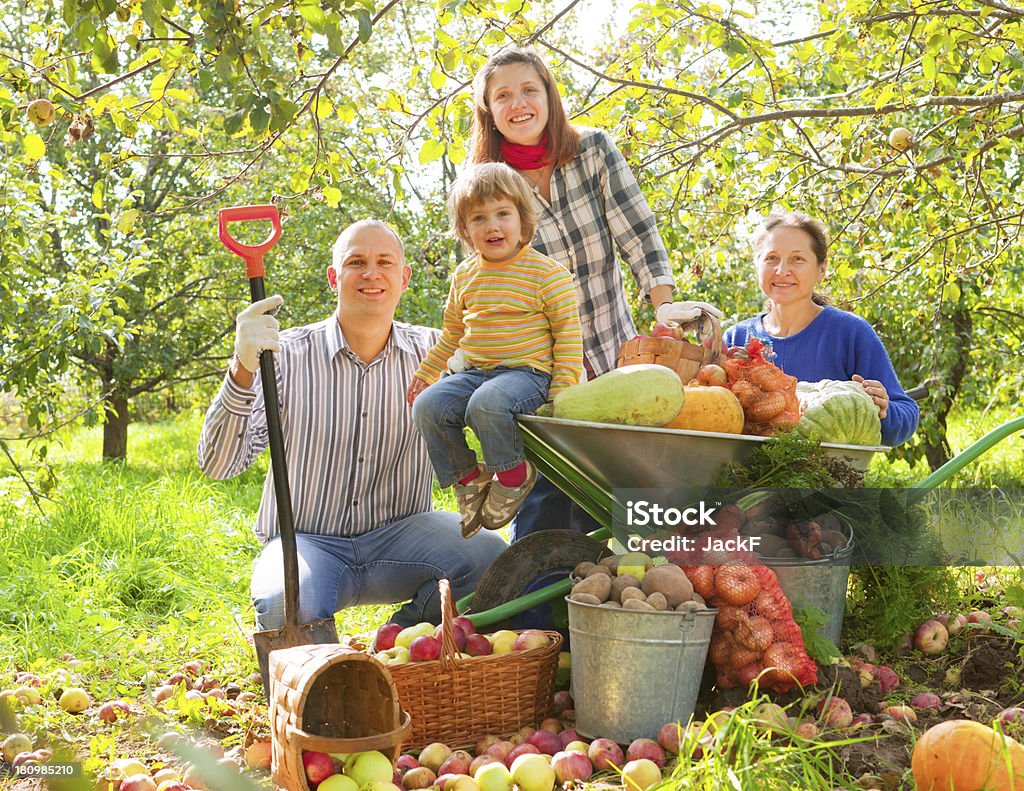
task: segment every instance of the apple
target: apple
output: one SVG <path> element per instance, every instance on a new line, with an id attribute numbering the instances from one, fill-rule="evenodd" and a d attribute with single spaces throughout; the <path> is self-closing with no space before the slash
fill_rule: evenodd
<path id="1" fill-rule="evenodd" d="M 158 784 L 157 791 L 193 791 L 189 787 L 185 785 L 183 781 L 179 779 L 170 779 Z"/>
<path id="2" fill-rule="evenodd" d="M 552 717 L 548 717 L 541 721 L 538 727 L 541 730 L 547 730 L 557 735 L 563 730 L 563 725 L 559 719 Z"/>
<path id="3" fill-rule="evenodd" d="M 42 703 L 42 697 L 37 689 L 28 685 L 23 685 L 16 688 L 9 693 L 19 704 L 24 706 L 31 705 L 37 705 Z"/>
<path id="4" fill-rule="evenodd" d="M 909 706 L 905 705 L 893 705 L 884 708 L 881 713 L 899 721 L 905 721 L 911 723 L 916 722 L 917 716 L 913 709 Z"/>
<path id="5" fill-rule="evenodd" d="M 462 616 L 456 616 L 452 621 L 453 625 L 462 628 L 467 637 L 477 632 L 474 624 L 468 617 Z"/>
<path id="6" fill-rule="evenodd" d="M 644 791 L 662 781 L 661 769 L 652 760 L 641 758 L 626 763 L 622 770 L 622 775 L 626 791 Z"/>
<path id="7" fill-rule="evenodd" d="M 433 785 L 437 779 L 436 773 L 428 767 L 422 765 L 406 772 L 402 778 L 402 784 L 404 788 L 409 790 L 427 788 Z"/>
<path id="8" fill-rule="evenodd" d="M 554 693 L 553 700 L 553 712 L 557 715 L 566 709 L 573 708 L 574 702 L 570 690 L 559 690 Z"/>
<path id="9" fill-rule="evenodd" d="M 683 726 L 678 722 L 670 722 L 660 727 L 657 737 L 658 744 L 667 752 L 674 755 L 678 755 L 680 751 L 680 743 L 682 740 L 684 732 Z"/>
<path id="10" fill-rule="evenodd" d="M 517 633 L 511 630 L 500 630 L 489 636 L 492 647 L 493 654 L 505 654 L 510 653 L 514 650 L 513 647 L 518 636 Z"/>
<path id="11" fill-rule="evenodd" d="M 1024 722 L 1024 708 L 1018 707 L 1009 707 L 1011 708 L 1004 709 L 998 716 L 1000 723 L 1005 726 L 1014 723 L 1019 724 Z"/>
<path id="12" fill-rule="evenodd" d="M 111 773 L 114 778 L 119 781 L 127 777 L 141 773 L 150 774 L 150 771 L 146 765 L 136 759 L 126 758 L 116 760 L 111 766 Z"/>
<path id="13" fill-rule="evenodd" d="M 401 770 L 404 772 L 419 767 L 420 764 L 416 758 L 410 754 L 404 753 L 399 755 L 395 765 L 397 769 Z"/>
<path id="14" fill-rule="evenodd" d="M 818 714 L 822 722 L 826 727 L 835 728 L 846 728 L 852 723 L 852 710 L 848 702 L 840 697 L 831 696 L 822 700 L 818 707 Z"/>
<path id="15" fill-rule="evenodd" d="M 402 625 L 392 622 L 387 622 L 378 628 L 373 641 L 372 647 L 375 652 L 383 651 L 392 648 L 395 644 L 395 640 L 398 635 L 403 629 Z"/>
<path id="16" fill-rule="evenodd" d="M 363 786 L 362 791 L 402 791 L 401 787 L 390 781 L 374 780 Z"/>
<path id="17" fill-rule="evenodd" d="M 424 635 L 414 638 L 409 647 L 409 657 L 412 662 L 428 661 L 437 660 L 441 652 L 441 642 L 437 639 L 431 636 Z"/>
<path id="18" fill-rule="evenodd" d="M 539 729 L 529 736 L 526 743 L 534 745 L 542 754 L 553 755 L 562 750 L 562 744 L 557 734 L 545 729 Z"/>
<path id="19" fill-rule="evenodd" d="M 558 733 L 559 739 L 564 749 L 566 745 L 574 741 L 580 740 L 580 736 L 574 728 L 569 728 L 562 730 Z"/>
<path id="20" fill-rule="evenodd" d="M 986 612 L 981 610 L 972 610 L 967 617 L 967 622 L 973 624 L 987 625 L 991 623 L 992 619 L 990 615 Z"/>
<path id="21" fill-rule="evenodd" d="M 795 734 L 803 739 L 812 740 L 818 736 L 819 730 L 816 724 L 812 722 L 800 722 L 794 730 Z"/>
<path id="22" fill-rule="evenodd" d="M 628 574 L 635 577 L 638 581 L 642 581 L 647 571 L 653 567 L 653 560 L 647 555 L 640 552 L 629 552 L 622 556 L 619 561 L 617 568 L 617 576 L 623 576 Z"/>
<path id="23" fill-rule="evenodd" d="M 513 644 L 513 650 L 518 651 L 522 651 L 545 647 L 549 644 L 549 638 L 543 631 L 530 629 L 525 631 L 518 635 Z"/>
<path id="24" fill-rule="evenodd" d="M 504 762 L 511 751 L 515 746 L 511 741 L 506 740 L 502 740 L 492 744 L 486 748 L 485 753 L 493 756 Z"/>
<path id="25" fill-rule="evenodd" d="M 12 762 L 15 756 L 23 752 L 27 752 L 32 750 L 32 743 L 30 739 L 27 735 L 19 733 L 13 733 L 6 738 L 0 746 L 4 760 L 8 762 Z"/>
<path id="26" fill-rule="evenodd" d="M 161 785 L 168 781 L 180 781 L 180 776 L 177 770 L 170 767 L 164 767 L 153 774 L 153 780 L 157 785 L 158 791 Z"/>
<path id="27" fill-rule="evenodd" d="M 581 752 L 588 756 L 589 752 L 589 743 L 582 740 L 575 740 L 568 743 L 563 747 L 564 751 L 576 751 Z"/>
<path id="28" fill-rule="evenodd" d="M 888 137 L 889 146 L 899 151 L 905 151 L 914 143 L 913 133 L 908 129 L 901 127 L 896 127 L 891 130 Z"/>
<path id="29" fill-rule="evenodd" d="M 421 750 L 418 758 L 420 765 L 428 768 L 436 773 L 440 767 L 448 758 L 452 753 L 452 749 L 443 743 L 435 742 L 428 745 Z"/>
<path id="30" fill-rule="evenodd" d="M 942 700 L 937 694 L 929 692 L 923 692 L 915 695 L 910 699 L 909 704 L 915 709 L 939 709 L 942 705 Z"/>
<path id="31" fill-rule="evenodd" d="M 417 637 L 424 636 L 433 636 L 435 625 L 425 622 L 421 622 L 403 629 L 395 636 L 394 645 L 410 648 L 412 643 Z"/>
<path id="32" fill-rule="evenodd" d="M 539 755 L 541 751 L 536 745 L 528 742 L 524 742 L 514 746 L 505 759 L 506 766 L 511 768 L 516 759 L 525 754 L 530 754 Z"/>
<path id="33" fill-rule="evenodd" d="M 850 727 L 857 727 L 869 724 L 873 722 L 873 719 L 871 715 L 866 713 L 861 713 L 854 716 L 852 719 Z"/>
<path id="34" fill-rule="evenodd" d="M 785 711 L 780 705 L 770 702 L 764 702 L 759 704 L 754 708 L 752 713 L 754 721 L 770 732 L 779 734 L 788 732 L 790 729 L 789 721 Z"/>
<path id="35" fill-rule="evenodd" d="M 359 786 L 353 779 L 343 774 L 336 773 L 328 776 L 317 786 L 317 791 L 359 791 Z"/>
<path id="36" fill-rule="evenodd" d="M 950 616 L 944 624 L 945 625 L 950 636 L 954 636 L 962 632 L 967 623 L 967 616 L 961 613 L 954 616 Z"/>
<path id="37" fill-rule="evenodd" d="M 344 773 L 351 778 L 361 787 L 375 781 L 390 782 L 393 778 L 394 771 L 390 759 L 379 751 L 372 750 L 350 754 L 346 759 Z"/>
<path id="38" fill-rule="evenodd" d="M 159 685 L 153 691 L 153 699 L 154 703 L 159 703 L 169 699 L 174 695 L 176 687 L 169 685 Z"/>
<path id="39" fill-rule="evenodd" d="M 194 678 L 195 678 L 201 675 L 207 667 L 207 663 L 202 660 L 194 659 L 182 665 L 181 669 L 183 673 L 185 673 Z"/>
<path id="40" fill-rule="evenodd" d="M 302 754 L 302 762 L 307 780 L 313 785 L 317 785 L 329 776 L 335 773 L 334 763 L 331 757 L 326 753 L 314 751 L 304 751 Z M 185 778 L 186 782 L 191 785 L 187 778 Z"/>
<path id="41" fill-rule="evenodd" d="M 518 730 L 510 739 L 514 746 L 527 741 L 531 735 L 535 732 L 536 729 L 530 726 L 524 726 Z"/>
<path id="42" fill-rule="evenodd" d="M 474 746 L 474 753 L 479 756 L 487 752 L 488 748 L 497 742 L 501 741 L 501 737 L 493 734 L 487 734 L 479 739 Z"/>
<path id="43" fill-rule="evenodd" d="M 696 378 L 699 384 L 706 386 L 726 386 L 728 382 L 728 378 L 725 369 L 716 364 L 712 363 L 703 366 L 697 371 Z"/>
<path id="44" fill-rule="evenodd" d="M 560 751 L 553 756 L 551 765 L 558 783 L 563 784 L 570 782 L 587 780 L 593 772 L 592 763 L 586 754 L 578 751 Z"/>
<path id="45" fill-rule="evenodd" d="M 518 757 L 509 768 L 514 782 L 521 791 L 552 791 L 556 778 L 555 771 L 545 758 L 539 755 L 526 754 Z"/>
<path id="46" fill-rule="evenodd" d="M 88 694 L 84 689 L 75 687 L 65 690 L 61 695 L 58 702 L 60 707 L 68 713 L 76 714 L 84 711 L 90 706 L 90 699 Z"/>
<path id="47" fill-rule="evenodd" d="M 482 765 L 474 772 L 473 777 L 481 791 L 511 791 L 513 784 L 513 778 L 509 768 L 496 759 L 492 762 Z"/>
<path id="48" fill-rule="evenodd" d="M 270 740 L 263 739 L 254 741 L 245 749 L 244 756 L 246 766 L 250 769 L 262 769 L 270 767 L 271 763 L 271 757 L 272 745 Z"/>
<path id="49" fill-rule="evenodd" d="M 157 785 L 153 778 L 147 773 L 140 773 L 125 778 L 118 786 L 119 791 L 157 791 Z"/>
<path id="50" fill-rule="evenodd" d="M 100 706 L 98 714 L 101 721 L 110 722 L 116 721 L 120 717 L 126 716 L 131 713 L 131 709 L 126 702 L 119 700 L 115 700 L 106 702 Z"/>
<path id="51" fill-rule="evenodd" d="M 492 645 L 486 636 L 476 633 L 467 636 L 464 650 L 470 656 L 482 656 L 491 655 L 493 651 Z"/>
<path id="52" fill-rule="evenodd" d="M 459 749 L 452 752 L 450 756 L 441 765 L 438 770 L 438 775 L 447 774 L 465 775 L 470 774 L 469 767 L 474 757 L 464 750 Z"/>
<path id="53" fill-rule="evenodd" d="M 654 740 L 647 738 L 638 738 L 633 740 L 627 748 L 626 757 L 627 762 L 645 758 L 653 762 L 660 768 L 664 766 L 666 761 L 666 755 L 664 749 Z"/>
<path id="54" fill-rule="evenodd" d="M 598 738 L 591 742 L 587 753 L 595 770 L 621 769 L 624 763 L 624 754 L 620 746 L 612 740 L 607 738 Z"/>
<path id="55" fill-rule="evenodd" d="M 928 620 L 921 624 L 916 630 L 913 637 L 914 646 L 925 655 L 932 655 L 940 653 L 946 648 L 949 637 L 946 627 L 936 620 Z"/>
<path id="56" fill-rule="evenodd" d="M 474 758 L 470 764 L 469 769 L 467 773 L 475 778 L 478 769 L 486 764 L 495 763 L 500 763 L 503 767 L 505 763 L 492 755 L 486 753 L 482 753 Z"/>
<path id="57" fill-rule="evenodd" d="M 898 675 L 892 668 L 882 665 L 878 665 L 875 669 L 875 675 L 879 683 L 880 692 L 885 693 L 897 688 L 900 684 L 900 679 Z"/>
<path id="58" fill-rule="evenodd" d="M 36 126 L 48 126 L 53 123 L 55 116 L 55 107 L 48 99 L 40 98 L 29 103 L 26 112 L 29 121 Z"/>
<path id="59" fill-rule="evenodd" d="M 410 661 L 410 652 L 408 648 L 401 646 L 394 646 L 390 648 L 376 653 L 372 656 L 385 665 L 398 665 L 406 663 Z"/>

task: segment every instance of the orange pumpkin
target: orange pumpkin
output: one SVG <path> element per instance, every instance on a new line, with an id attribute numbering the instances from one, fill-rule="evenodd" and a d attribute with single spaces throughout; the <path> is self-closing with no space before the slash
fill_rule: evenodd
<path id="1" fill-rule="evenodd" d="M 729 389 L 719 386 L 699 386 L 687 385 L 684 389 L 684 403 L 678 415 L 662 427 L 680 429 L 736 434 L 742 433 L 744 422 L 744 412 L 739 400 Z"/>
<path id="2" fill-rule="evenodd" d="M 969 720 L 950 720 L 936 725 L 925 731 L 918 740 L 913 750 L 911 767 L 917 791 L 1024 791 L 1024 747 L 1013 739 L 1002 735 L 985 725 Z"/>

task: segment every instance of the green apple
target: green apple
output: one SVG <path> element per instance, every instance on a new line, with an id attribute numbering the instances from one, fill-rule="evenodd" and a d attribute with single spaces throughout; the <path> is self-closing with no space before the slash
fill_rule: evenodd
<path id="1" fill-rule="evenodd" d="M 511 791 L 513 784 L 512 774 L 502 762 L 497 762 L 485 764 L 477 769 L 474 779 L 481 791 Z"/>
<path id="2" fill-rule="evenodd" d="M 350 754 L 346 760 L 344 773 L 353 780 L 361 787 L 375 781 L 390 782 L 394 775 L 394 769 L 390 760 L 382 753 L 378 751 L 367 751 Z"/>
<path id="3" fill-rule="evenodd" d="M 90 699 L 88 694 L 83 688 L 68 688 L 61 695 L 58 702 L 61 708 L 70 713 L 80 713 L 88 708 L 90 704 Z"/>
<path id="4" fill-rule="evenodd" d="M 30 738 L 23 734 L 17 733 L 13 733 L 4 740 L 1 747 L 3 759 L 9 763 L 20 753 L 32 751 L 32 744 Z"/>
<path id="5" fill-rule="evenodd" d="M 504 654 L 511 653 L 514 649 L 515 640 L 518 636 L 516 632 L 511 630 L 500 630 L 487 636 L 492 645 L 494 654 Z"/>
<path id="6" fill-rule="evenodd" d="M 385 665 L 397 665 L 406 663 L 410 660 L 409 648 L 397 645 L 389 649 L 378 652 L 372 656 Z"/>
<path id="7" fill-rule="evenodd" d="M 514 781 L 521 791 L 552 791 L 556 778 L 555 772 L 548 760 L 543 755 L 527 753 L 519 756 L 514 760 L 511 766 L 511 773 Z"/>
<path id="8" fill-rule="evenodd" d="M 359 791 L 359 785 L 351 778 L 342 774 L 335 774 L 329 776 L 320 782 L 317 787 L 317 791 Z"/>
<path id="9" fill-rule="evenodd" d="M 421 622 L 412 626 L 406 628 L 399 632 L 395 639 L 395 646 L 400 646 L 408 649 L 413 640 L 420 636 L 433 636 L 435 628 L 434 625 L 425 622 Z"/>

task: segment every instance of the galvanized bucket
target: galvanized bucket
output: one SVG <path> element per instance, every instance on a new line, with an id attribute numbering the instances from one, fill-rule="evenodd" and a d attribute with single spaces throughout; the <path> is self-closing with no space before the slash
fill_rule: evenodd
<path id="1" fill-rule="evenodd" d="M 707 609 L 691 612 L 657 612 L 625 610 L 581 603 L 567 598 L 569 630 L 572 647 L 572 694 L 575 706 L 577 732 L 589 738 L 606 737 L 624 745 L 639 737 L 656 738 L 661 725 L 677 721 L 685 722 L 693 715 L 717 609 Z"/>
<path id="2" fill-rule="evenodd" d="M 804 558 L 765 558 L 761 561 L 774 571 L 781 587 L 795 609 L 810 606 L 820 609 L 828 615 L 828 623 L 819 630 L 820 634 L 838 646 L 841 636 L 845 611 L 847 587 L 854 545 L 852 538 L 847 546 L 835 551 L 832 555 L 818 560 L 811 560 Z"/>

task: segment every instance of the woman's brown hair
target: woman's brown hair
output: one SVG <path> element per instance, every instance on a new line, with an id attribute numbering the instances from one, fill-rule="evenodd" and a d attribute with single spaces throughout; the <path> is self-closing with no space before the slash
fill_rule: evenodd
<path id="1" fill-rule="evenodd" d="M 811 241 L 811 248 L 817 259 L 819 267 L 827 263 L 829 242 L 825 224 L 802 212 L 787 212 L 774 208 L 756 230 L 753 239 L 753 249 L 755 256 L 769 233 L 779 227 L 795 228 L 806 233 Z M 833 304 L 832 298 L 815 290 L 812 295 L 812 301 L 816 304 L 824 306 Z M 766 300 L 766 306 L 770 306 L 771 300 Z"/>
<path id="2" fill-rule="evenodd" d="M 544 85 L 547 97 L 549 116 L 546 130 L 548 134 L 548 145 L 554 166 L 559 167 L 571 161 L 578 153 L 580 137 L 578 130 L 571 124 L 564 109 L 555 79 L 540 56 L 532 49 L 513 47 L 500 51 L 491 57 L 473 79 L 473 92 L 475 107 L 471 129 L 470 158 L 473 163 L 503 161 L 500 148 L 502 136 L 495 126 L 488 102 L 487 92 L 490 80 L 498 69 L 511 65 L 525 65 L 534 68 Z"/>

